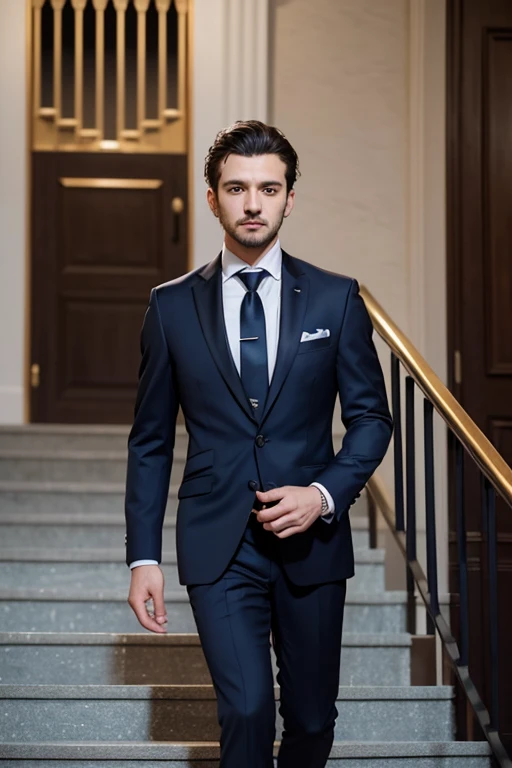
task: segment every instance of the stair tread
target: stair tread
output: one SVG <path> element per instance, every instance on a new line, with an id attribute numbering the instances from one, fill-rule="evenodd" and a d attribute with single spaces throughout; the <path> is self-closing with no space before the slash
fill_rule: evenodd
<path id="1" fill-rule="evenodd" d="M 98 549 L 76 548 L 72 549 L 56 548 L 52 551 L 35 548 L 15 548 L 11 547 L 4 549 L 0 547 L 0 562 L 47 563 L 85 563 L 94 562 L 95 564 L 102 563 L 114 565 L 125 563 L 125 550 L 121 548 L 111 549 L 112 548 Z M 355 563 L 360 565 L 369 564 L 384 564 L 385 554 L 384 549 L 355 548 L 354 553 Z M 162 564 L 176 564 L 177 560 L 176 552 L 163 552 L 162 557 Z"/>
<path id="2" fill-rule="evenodd" d="M 84 759 L 153 760 L 157 759 L 164 760 L 193 758 L 198 759 L 219 758 L 219 742 L 126 742 L 122 741 L 108 742 L 85 742 L 64 742 L 2 743 L 2 754 L 8 758 L 65 759 Z M 378 758 L 440 756 L 490 756 L 490 748 L 487 742 L 430 741 L 426 742 L 417 742 L 334 742 L 331 752 L 331 758 L 370 757 Z"/>
<path id="3" fill-rule="evenodd" d="M 102 602 L 106 601 L 126 603 L 126 597 L 125 590 L 106 589 L 102 590 L 86 590 L 82 588 L 75 590 L 63 587 L 55 588 L 0 588 L 0 600 L 38 600 L 77 601 L 82 602 L 89 601 Z M 354 592 L 346 597 L 346 605 L 380 605 L 384 604 L 388 605 L 405 604 L 407 599 L 407 591 L 387 591 L 383 592 Z M 166 602 L 189 602 L 185 586 L 181 591 L 173 590 L 166 593 Z"/>
<path id="4" fill-rule="evenodd" d="M 215 698 L 214 688 L 212 684 L 194 685 L 86 685 L 38 684 L 34 685 L 0 684 L 0 699 L 48 699 L 129 700 L 168 699 L 207 700 Z M 451 700 L 454 694 L 452 686 L 355 686 L 339 686 L 337 700 L 364 701 L 417 700 Z M 278 697 L 279 688 L 274 686 L 275 696 Z"/>
<path id="5" fill-rule="evenodd" d="M 100 646 L 104 645 L 113 646 L 136 646 L 143 645 L 154 646 L 158 645 L 179 647 L 186 646 L 200 646 L 199 634 L 171 633 L 162 636 L 150 634 L 136 633 L 130 634 L 98 633 L 0 632 L 0 646 L 9 645 L 74 645 L 81 646 L 86 645 Z M 347 633 L 343 634 L 342 643 L 344 647 L 362 646 L 373 647 L 411 647 L 411 636 L 406 633 Z"/>

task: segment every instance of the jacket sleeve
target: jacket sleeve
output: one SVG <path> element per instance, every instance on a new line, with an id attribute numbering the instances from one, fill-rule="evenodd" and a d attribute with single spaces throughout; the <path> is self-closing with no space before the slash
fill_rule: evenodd
<path id="1" fill-rule="evenodd" d="M 332 496 L 335 503 L 335 515 L 339 519 L 355 500 L 384 457 L 392 435 L 392 420 L 389 410 L 382 370 L 372 338 L 373 326 L 360 293 L 358 284 L 354 279 L 348 294 L 339 340 L 337 355 L 337 379 L 343 422 L 346 430 L 341 449 L 315 480 L 325 486 Z"/>
<path id="2" fill-rule="evenodd" d="M 126 530 L 126 560 L 128 564 L 139 559 L 149 559 L 161 561 L 162 541 L 162 528 L 167 502 L 175 439 L 176 419 L 179 405 L 171 361 L 161 321 L 156 290 L 152 289 L 141 333 L 141 350 L 142 358 L 139 371 L 139 383 L 135 406 L 134 422 L 128 439 L 128 459 L 125 504 Z"/>

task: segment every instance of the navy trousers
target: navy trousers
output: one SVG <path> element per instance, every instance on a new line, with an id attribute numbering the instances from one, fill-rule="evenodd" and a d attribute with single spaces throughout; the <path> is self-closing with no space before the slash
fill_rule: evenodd
<path id="1" fill-rule="evenodd" d="M 335 720 L 338 714 L 335 704 L 338 692 L 343 615 L 347 580 L 300 588 L 288 581 L 279 562 L 278 541 L 273 533 L 265 531 L 253 513 L 237 551 L 228 568 L 220 579 L 212 584 L 187 586 L 198 631 L 217 696 L 218 717 L 221 728 L 221 768 L 273 768 L 273 745 L 275 738 L 275 704 L 270 649 L 270 635 L 276 653 L 280 691 L 279 711 L 283 721 L 283 732 L 278 758 L 278 768 L 324 768 L 333 743 Z"/>

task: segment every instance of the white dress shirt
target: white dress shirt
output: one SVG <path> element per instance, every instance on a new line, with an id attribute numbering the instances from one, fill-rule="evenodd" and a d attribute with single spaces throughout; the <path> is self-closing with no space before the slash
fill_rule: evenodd
<path id="1" fill-rule="evenodd" d="M 231 354 L 239 374 L 241 369 L 240 354 L 240 317 L 241 305 L 246 292 L 245 284 L 235 276 L 239 271 L 258 271 L 265 269 L 270 274 L 263 278 L 258 288 L 258 292 L 263 304 L 265 316 L 269 383 L 272 378 L 276 363 L 279 339 L 279 330 L 281 307 L 281 289 L 282 251 L 279 241 L 252 267 L 228 250 L 224 243 L 222 254 L 222 291 L 225 326 Z M 324 493 L 328 503 L 328 510 L 322 519 L 329 524 L 333 519 L 335 506 L 332 497 L 325 487 L 318 483 L 311 483 Z M 137 560 L 130 564 L 130 569 L 140 565 L 158 564 L 155 560 Z"/>

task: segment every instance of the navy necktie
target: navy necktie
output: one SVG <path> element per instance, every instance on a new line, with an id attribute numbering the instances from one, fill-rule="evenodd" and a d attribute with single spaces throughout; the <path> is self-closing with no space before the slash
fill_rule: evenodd
<path id="1" fill-rule="evenodd" d="M 240 320 L 240 344 L 241 378 L 247 396 L 255 412 L 261 416 L 269 388 L 265 316 L 262 301 L 257 291 L 261 282 L 269 273 L 265 270 L 254 272 L 240 272 L 236 275 L 241 279 L 247 290 L 241 305 Z"/>

